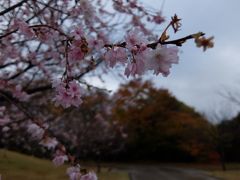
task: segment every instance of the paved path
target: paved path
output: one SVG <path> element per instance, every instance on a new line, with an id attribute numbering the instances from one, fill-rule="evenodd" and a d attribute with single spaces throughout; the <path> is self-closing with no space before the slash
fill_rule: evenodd
<path id="1" fill-rule="evenodd" d="M 148 166 L 138 165 L 133 166 L 129 165 L 130 166 L 126 166 L 119 168 L 125 170 L 129 172 L 130 178 L 132 180 L 217 180 L 217 178 L 209 177 L 206 172 L 200 170 L 185 168 L 180 168 L 169 166 L 154 166 L 150 165 Z"/>

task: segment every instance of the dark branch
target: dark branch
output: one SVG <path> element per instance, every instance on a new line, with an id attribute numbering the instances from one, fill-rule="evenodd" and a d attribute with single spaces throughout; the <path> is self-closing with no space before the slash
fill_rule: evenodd
<path id="1" fill-rule="evenodd" d="M 164 45 L 168 44 L 172 44 L 178 46 L 182 46 L 182 44 L 188 40 L 193 39 L 195 38 L 196 34 L 200 35 L 198 36 L 203 36 L 206 34 L 201 32 L 200 33 L 193 34 L 186 36 L 182 38 L 177 39 L 169 41 L 161 41 L 161 38 L 159 41 L 148 44 L 147 43 L 147 47 L 152 49 L 156 49 L 158 44 Z M 115 45 L 115 47 L 119 47 L 126 48 L 126 42 L 121 42 L 123 43 L 115 44 L 107 44 L 103 46 L 106 48 L 113 48 Z M 138 46 L 137 44 L 136 46 Z"/>
<path id="2" fill-rule="evenodd" d="M 52 89 L 52 84 L 48 84 L 41 86 L 30 89 L 25 90 L 27 94 L 33 94 L 38 92 L 45 91 Z M 73 77 L 73 79 L 79 79 L 81 78 L 92 70 L 97 66 L 99 65 L 103 62 L 102 60 L 98 60 L 98 61 L 93 68 L 93 66 L 91 66 L 91 65 L 86 68 L 85 71 L 77 76 Z"/>
<path id="3" fill-rule="evenodd" d="M 26 0 L 24 0 L 20 2 L 4 10 L 0 12 L 0 16 L 1 16 L 9 12 L 10 11 L 11 11 L 20 6 L 24 3 L 28 1 Z"/>
<path id="4" fill-rule="evenodd" d="M 11 65 L 13 65 L 17 63 L 15 62 L 11 62 L 3 65 L 0 65 L 0 69 L 2 69 Z"/>
<path id="5" fill-rule="evenodd" d="M 42 86 L 41 86 L 26 90 L 26 93 L 29 94 L 33 94 L 38 92 L 50 90 L 52 87 L 52 85 L 51 84 L 47 84 Z"/>
<path id="6" fill-rule="evenodd" d="M 7 80 L 11 80 L 16 78 L 22 74 L 26 72 L 33 67 L 35 66 L 31 64 L 29 64 L 28 67 L 27 67 L 23 70 L 8 78 Z"/>
<path id="7" fill-rule="evenodd" d="M 102 59 L 99 59 L 95 65 L 90 65 L 86 68 L 84 72 L 83 72 L 77 76 L 72 79 L 80 79 L 81 78 L 88 73 L 101 64 L 103 61 Z"/>

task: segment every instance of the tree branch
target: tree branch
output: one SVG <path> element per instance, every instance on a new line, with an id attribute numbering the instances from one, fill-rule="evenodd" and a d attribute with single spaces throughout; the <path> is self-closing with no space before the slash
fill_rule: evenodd
<path id="1" fill-rule="evenodd" d="M 162 45 L 171 44 L 178 46 L 182 46 L 182 44 L 186 41 L 190 39 L 194 39 L 196 35 L 197 34 L 200 36 L 204 36 L 206 34 L 201 32 L 200 33 L 193 34 L 186 36 L 182 38 L 177 39 L 169 41 L 161 41 L 161 38 L 159 41 L 147 44 L 147 47 L 152 49 L 156 49 L 157 45 L 160 44 Z M 126 48 L 126 42 L 121 42 L 123 43 L 115 44 L 108 44 L 104 45 L 104 47 L 109 48 L 113 48 L 114 46 L 119 47 Z M 137 44 L 136 46 L 138 46 Z"/>
<path id="2" fill-rule="evenodd" d="M 22 0 L 22 1 L 4 10 L 0 12 L 0 16 L 1 16 L 9 12 L 10 11 L 11 11 L 20 6 L 24 3 L 28 1 L 26 0 Z"/>
<path id="3" fill-rule="evenodd" d="M 35 66 L 31 64 L 29 64 L 28 67 L 27 67 L 23 70 L 12 76 L 7 79 L 7 80 L 11 80 L 16 78 L 22 74 L 26 72 L 33 67 Z"/>

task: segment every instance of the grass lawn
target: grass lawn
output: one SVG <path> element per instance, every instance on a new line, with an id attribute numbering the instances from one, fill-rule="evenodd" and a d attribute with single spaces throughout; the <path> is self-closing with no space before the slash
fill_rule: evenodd
<path id="1" fill-rule="evenodd" d="M 68 166 L 66 165 L 58 167 L 54 167 L 54 166 L 50 161 L 46 160 L 44 160 L 29 156 L 10 151 L 4 150 L 0 150 L 0 175 L 2 176 L 2 180 L 14 180 L 18 179 L 31 180 L 67 180 L 68 178 L 66 174 L 66 169 Z M 99 179 L 100 180 L 129 180 L 128 175 L 127 173 L 121 172 L 108 172 L 103 170 L 103 172 L 98 175 Z"/>

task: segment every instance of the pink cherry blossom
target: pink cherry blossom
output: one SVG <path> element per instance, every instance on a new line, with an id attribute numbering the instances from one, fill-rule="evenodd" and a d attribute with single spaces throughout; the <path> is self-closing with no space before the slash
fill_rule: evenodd
<path id="1" fill-rule="evenodd" d="M 58 91 L 54 99 L 52 100 L 54 100 L 56 105 L 61 105 L 66 108 L 70 107 L 71 105 L 71 96 L 68 94 L 66 89 L 63 89 L 63 91 Z"/>
<path id="2" fill-rule="evenodd" d="M 69 60 L 71 61 L 68 61 L 72 64 L 76 64 L 75 63 L 81 60 L 83 60 L 84 56 L 84 54 L 80 48 L 78 47 L 74 47 L 70 49 L 69 52 Z"/>
<path id="3" fill-rule="evenodd" d="M 42 29 L 38 29 L 35 34 L 36 34 L 37 38 L 42 42 L 49 44 L 53 43 L 54 38 L 57 38 L 58 34 L 58 33 L 54 31 L 50 31 L 49 29 L 45 28 L 40 28 Z"/>
<path id="4" fill-rule="evenodd" d="M 160 13 L 154 16 L 153 17 L 153 21 L 158 24 L 160 24 L 164 22 L 165 20 L 164 16 L 163 18 L 162 15 Z"/>
<path id="5" fill-rule="evenodd" d="M 6 107 L 4 106 L 0 106 L 0 116 L 2 116 L 6 110 Z"/>
<path id="6" fill-rule="evenodd" d="M 128 33 L 125 37 L 125 42 L 126 40 L 127 45 L 126 47 L 131 51 L 133 47 L 137 45 L 146 44 L 147 42 L 147 41 L 143 33 L 137 28 L 138 29 L 133 30 L 129 32 Z"/>
<path id="7" fill-rule="evenodd" d="M 98 179 L 95 173 L 93 172 L 88 172 L 88 173 L 82 176 L 80 180 L 97 180 Z"/>
<path id="8" fill-rule="evenodd" d="M 130 63 L 129 63 L 126 68 L 125 70 L 125 74 L 128 78 L 131 74 L 131 76 L 142 75 L 144 72 L 144 63 L 141 59 L 136 62 Z"/>
<path id="9" fill-rule="evenodd" d="M 97 39 L 93 37 L 89 36 L 87 40 L 88 44 L 89 50 L 93 52 L 100 51 L 104 46 L 104 41 L 101 39 L 97 38 Z"/>
<path id="10" fill-rule="evenodd" d="M 70 87 L 68 88 L 70 96 L 74 97 L 75 96 L 81 96 L 81 92 L 79 84 L 78 85 L 77 81 L 71 81 L 68 86 Z"/>
<path id="11" fill-rule="evenodd" d="M 147 68 L 154 71 L 154 74 L 158 75 L 160 73 L 166 76 L 170 73 L 170 69 L 172 65 L 173 64 L 177 64 L 178 62 L 178 48 L 176 47 L 158 46 L 156 50 L 152 51 L 152 53 L 151 53 L 147 63 Z"/>
<path id="12" fill-rule="evenodd" d="M 145 70 L 145 60 L 146 62 L 145 52 L 143 51 L 139 53 L 138 52 L 135 56 L 134 54 L 134 58 L 133 62 L 129 62 L 125 70 L 125 74 L 128 78 L 131 74 L 131 76 L 141 75 L 144 74 Z"/>
<path id="13" fill-rule="evenodd" d="M 69 167 L 67 170 L 67 172 L 66 172 L 69 177 L 70 180 L 81 180 L 80 177 L 81 179 L 80 167 L 78 166 L 71 166 L 73 167 Z"/>
<path id="14" fill-rule="evenodd" d="M 27 132 L 31 135 L 32 139 L 37 140 L 43 139 L 42 138 L 43 136 L 45 131 L 44 130 L 44 129 L 39 126 L 38 125 L 34 123 L 30 123 L 27 128 Z"/>
<path id="15" fill-rule="evenodd" d="M 67 108 L 73 105 L 73 106 L 78 107 L 82 102 L 82 98 L 81 100 L 82 94 L 82 90 L 78 82 L 74 80 L 75 81 L 72 81 L 67 84 L 60 81 L 54 81 L 53 83 L 53 87 L 55 87 L 56 95 L 53 101 L 55 101 L 56 105 L 60 105 L 66 108 Z"/>
<path id="16" fill-rule="evenodd" d="M 53 149 L 57 146 L 58 142 L 56 139 L 56 138 L 45 137 L 45 138 L 41 140 L 39 144 L 40 144 L 48 148 L 49 149 Z"/>
<path id="17" fill-rule="evenodd" d="M 11 129 L 7 126 L 5 126 L 2 128 L 2 132 L 6 132 L 10 130 Z"/>
<path id="18" fill-rule="evenodd" d="M 22 86 L 21 85 L 17 85 L 13 90 L 13 96 L 21 101 L 27 101 L 29 99 L 29 95 L 25 92 L 22 90 Z"/>
<path id="19" fill-rule="evenodd" d="M 5 116 L 1 118 L 0 116 L 0 126 L 3 126 L 9 123 L 10 121 L 9 117 Z"/>
<path id="20" fill-rule="evenodd" d="M 28 38 L 30 38 L 34 37 L 35 33 L 34 32 L 31 28 L 29 28 L 28 24 L 24 21 L 19 19 L 15 19 L 14 22 L 14 26 L 18 28 L 19 28 L 20 32 L 25 36 Z"/>
<path id="21" fill-rule="evenodd" d="M 65 155 L 56 155 L 52 161 L 53 162 L 55 166 L 59 166 L 63 165 L 65 161 L 68 161 L 68 157 Z"/>
<path id="22" fill-rule="evenodd" d="M 84 30 L 80 27 L 79 27 L 75 28 L 75 29 L 71 34 L 73 37 L 74 35 L 74 38 L 78 40 L 82 38 L 83 36 L 84 38 Z"/>
<path id="23" fill-rule="evenodd" d="M 69 59 L 69 63 L 71 64 L 75 64 L 84 59 L 85 55 L 88 53 L 88 44 L 85 38 L 82 37 L 81 39 L 76 39 L 73 41 L 71 46 L 68 52 Z"/>
<path id="24" fill-rule="evenodd" d="M 122 63 L 122 64 L 126 63 L 127 59 L 127 57 L 126 50 L 123 48 L 119 47 L 116 47 L 112 48 L 106 52 L 104 58 L 108 66 L 113 67 L 118 63 Z"/>

